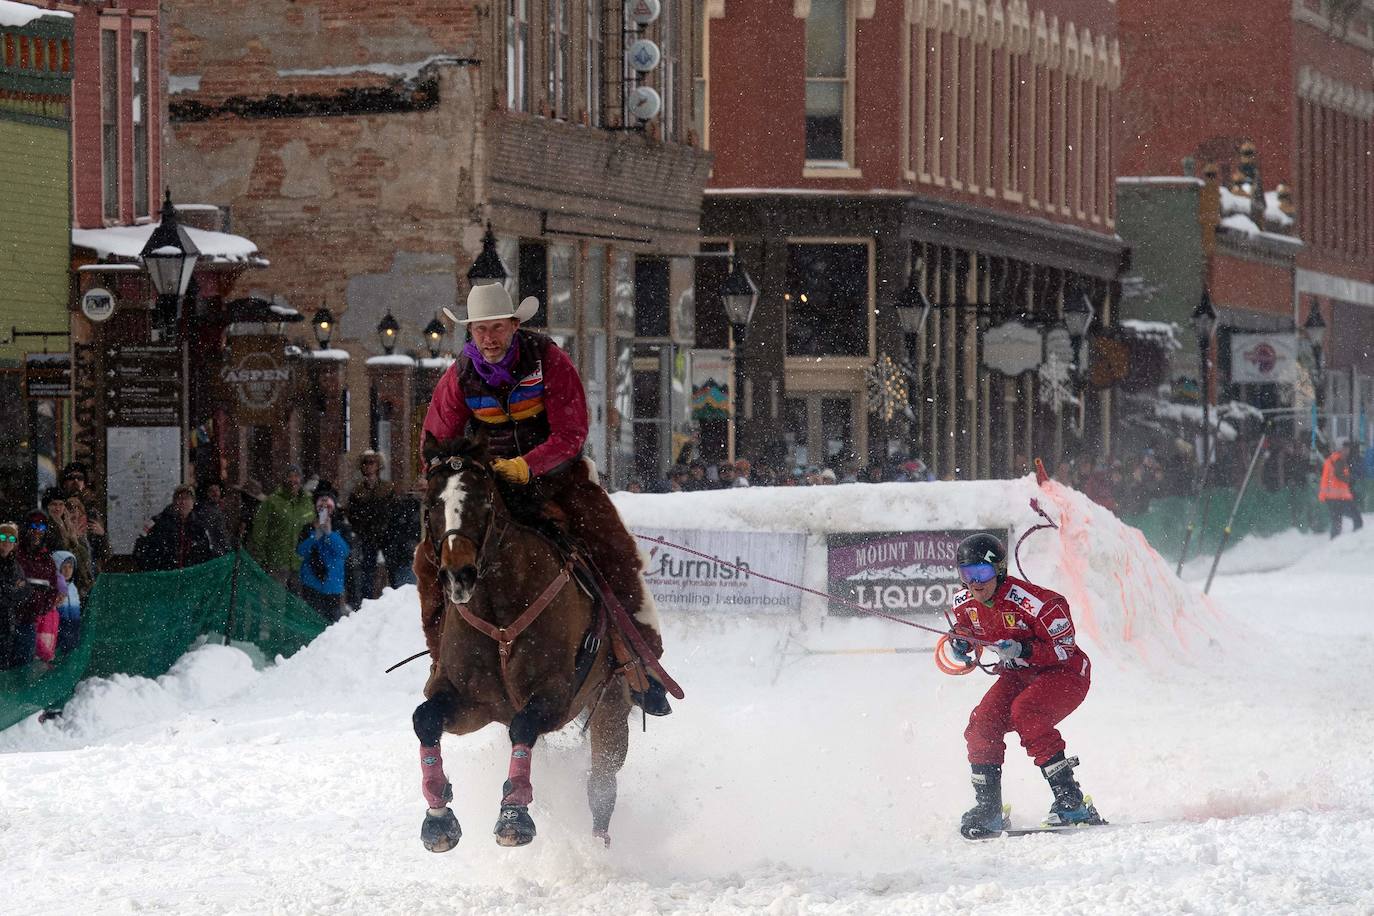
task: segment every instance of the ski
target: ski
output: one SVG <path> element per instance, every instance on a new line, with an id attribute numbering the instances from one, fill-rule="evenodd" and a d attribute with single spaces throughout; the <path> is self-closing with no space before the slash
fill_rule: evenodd
<path id="1" fill-rule="evenodd" d="M 1071 824 L 1049 825 L 1043 824 L 1031 827 L 1013 827 L 1010 823 L 1011 805 L 1003 805 L 1003 828 L 997 832 L 979 832 L 971 834 L 961 830 L 961 834 L 966 840 L 977 842 L 985 840 L 1026 836 L 1041 834 L 1063 834 L 1077 832 L 1097 827 L 1110 826 L 1110 823 L 1095 814 L 1096 819 L 1091 821 Z"/>

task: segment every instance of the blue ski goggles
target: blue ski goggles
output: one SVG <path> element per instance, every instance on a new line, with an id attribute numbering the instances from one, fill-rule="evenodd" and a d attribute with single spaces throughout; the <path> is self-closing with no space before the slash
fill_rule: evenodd
<path id="1" fill-rule="evenodd" d="M 996 578 L 998 569 L 992 564 L 984 563 L 959 566 L 959 578 L 965 584 L 984 584 Z"/>

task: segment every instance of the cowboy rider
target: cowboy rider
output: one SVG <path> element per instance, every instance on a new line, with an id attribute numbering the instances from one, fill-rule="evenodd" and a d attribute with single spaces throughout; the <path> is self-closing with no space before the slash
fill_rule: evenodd
<path id="1" fill-rule="evenodd" d="M 594 464 L 581 455 L 590 422 L 583 384 L 571 358 L 548 336 L 519 327 L 537 312 L 539 300 L 527 296 L 516 309 L 508 292 L 500 283 L 474 286 L 467 299 L 467 315 L 463 319 L 444 309 L 453 322 L 466 325 L 470 336 L 455 362 L 445 372 L 435 388 L 422 428 L 444 442 L 478 429 L 486 432 L 492 469 L 507 487 L 532 496 L 540 506 L 550 504 L 565 517 L 564 527 L 580 544 L 608 584 L 616 600 L 631 614 L 643 639 L 657 658 L 663 654 L 656 602 L 642 580 L 642 562 L 637 546 L 598 480 Z M 631 691 L 635 701 L 647 714 L 661 716 L 672 712 L 662 683 L 649 676 L 647 691 Z M 435 582 L 434 563 L 427 544 L 420 544 L 415 553 L 415 571 L 421 584 Z M 442 605 L 442 596 L 420 589 L 425 620 L 440 619 L 430 612 Z"/>

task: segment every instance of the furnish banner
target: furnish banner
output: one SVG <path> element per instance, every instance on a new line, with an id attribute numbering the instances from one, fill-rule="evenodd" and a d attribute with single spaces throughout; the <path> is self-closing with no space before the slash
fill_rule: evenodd
<path id="1" fill-rule="evenodd" d="M 635 533 L 667 540 L 734 565 L 727 565 L 651 541 L 639 540 L 640 549 L 649 556 L 644 576 L 661 611 L 756 613 L 800 613 L 802 593 L 796 589 L 754 577 L 752 569 L 766 570 L 769 576 L 793 582 L 801 582 L 806 538 L 804 533 L 655 529 L 639 529 Z"/>

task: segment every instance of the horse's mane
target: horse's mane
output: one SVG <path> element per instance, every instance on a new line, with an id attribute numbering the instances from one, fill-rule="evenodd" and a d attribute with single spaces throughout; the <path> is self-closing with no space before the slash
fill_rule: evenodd
<path id="1" fill-rule="evenodd" d="M 446 440 L 439 440 L 431 433 L 426 432 L 422 452 L 426 465 L 436 458 L 458 457 L 472 460 L 484 466 L 489 465 L 489 459 L 486 437 L 480 435 L 459 437 Z"/>

